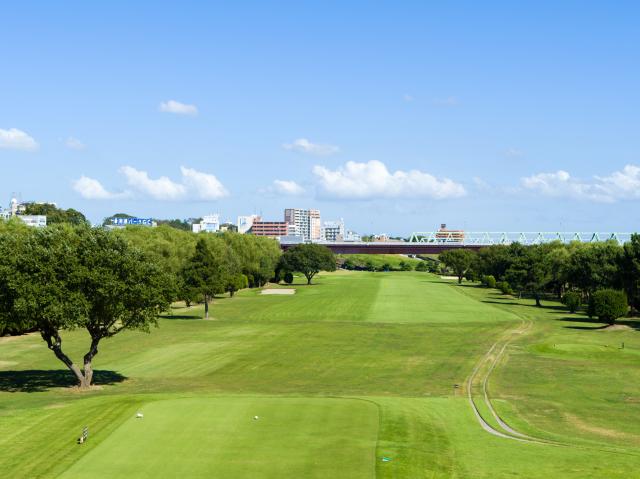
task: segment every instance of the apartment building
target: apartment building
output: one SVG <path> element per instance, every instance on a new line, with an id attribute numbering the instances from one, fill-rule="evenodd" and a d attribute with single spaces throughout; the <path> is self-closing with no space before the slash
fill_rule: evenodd
<path id="1" fill-rule="evenodd" d="M 306 242 L 307 240 L 316 241 L 321 239 L 321 223 L 319 210 L 311 209 L 307 210 L 294 208 L 287 208 L 284 213 L 284 219 L 286 223 L 295 227 L 295 234 L 300 235 Z"/>

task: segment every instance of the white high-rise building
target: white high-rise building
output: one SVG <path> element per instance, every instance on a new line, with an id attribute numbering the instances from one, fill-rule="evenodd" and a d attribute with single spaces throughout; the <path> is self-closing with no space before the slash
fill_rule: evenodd
<path id="1" fill-rule="evenodd" d="M 219 214 L 210 215 L 204 216 L 201 222 L 192 224 L 192 231 L 195 233 L 206 232 L 211 233 L 219 231 L 220 225 Z"/>
<path id="2" fill-rule="evenodd" d="M 285 209 L 284 219 L 287 224 L 295 226 L 296 234 L 300 236 L 305 240 L 317 241 L 321 239 L 321 227 L 320 214 L 319 210 L 311 209 L 309 210 L 290 208 Z"/>
<path id="3" fill-rule="evenodd" d="M 361 240 L 361 235 L 356 232 L 352 231 L 347 231 L 344 237 L 344 241 L 351 242 L 360 242 Z"/>
<path id="4" fill-rule="evenodd" d="M 254 222 L 262 220 L 260 216 L 253 214 L 255 215 L 242 216 L 238 216 L 237 223 L 238 233 L 244 234 L 248 232 L 252 227 Z"/>
<path id="5" fill-rule="evenodd" d="M 321 231 L 321 237 L 323 241 L 336 242 L 343 241 L 345 236 L 345 230 L 344 221 L 342 218 L 338 221 L 324 221 Z"/>

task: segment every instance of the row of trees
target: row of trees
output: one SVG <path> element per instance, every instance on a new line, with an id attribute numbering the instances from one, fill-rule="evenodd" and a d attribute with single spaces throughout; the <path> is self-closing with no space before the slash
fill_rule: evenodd
<path id="1" fill-rule="evenodd" d="M 247 287 L 260 287 L 275 276 L 281 253 L 277 242 L 268 238 L 230 233 L 198 235 L 165 225 L 154 228 L 130 227 L 114 231 L 114 234 L 125 239 L 131 244 L 142 250 L 160 266 L 171 279 L 174 300 L 183 300 L 188 304 L 199 302 L 205 302 L 205 316 L 208 317 L 210 303 L 216 295 L 228 292 L 232 296 L 237 290 Z"/>
<path id="2" fill-rule="evenodd" d="M 85 216 L 80 212 L 72 208 L 66 209 L 58 208 L 56 205 L 48 203 L 30 203 L 26 205 L 24 214 L 29 215 L 47 215 L 47 224 L 51 225 L 56 224 L 64 224 L 64 223 L 76 225 L 88 225 L 89 223 Z"/>
<path id="3" fill-rule="evenodd" d="M 217 294 L 228 293 L 232 296 L 239 288 L 263 286 L 269 280 L 279 281 L 281 276 L 291 283 L 293 271 L 304 274 L 309 285 L 319 270 L 335 270 L 335 258 L 327 248 L 317 245 L 299 245 L 282 254 L 276 241 L 261 237 L 233 233 L 197 235 L 168 226 L 153 228 L 135 227 L 118 230 L 92 228 L 85 224 L 73 225 L 65 222 L 42 229 L 29 228 L 20 221 L 0 222 L 0 334 L 37 331 L 53 353 L 75 376 L 80 387 L 90 387 L 93 376 L 92 363 L 101 341 L 127 329 L 149 330 L 161 312 L 168 310 L 171 303 L 177 300 L 190 302 L 203 301 L 207 317 L 210 303 Z M 83 328 L 88 332 L 90 341 L 81 365 L 76 364 L 63 350 L 61 331 Z"/>
<path id="4" fill-rule="evenodd" d="M 460 281 L 465 277 L 476 280 L 491 278 L 500 285 L 502 289 L 511 290 L 521 295 L 530 295 L 539 306 L 543 297 L 564 298 L 568 292 L 577 294 L 582 303 L 588 304 L 596 291 L 610 289 L 624 292 L 631 306 L 640 311 L 640 235 L 632 235 L 630 242 L 621 246 L 615 241 L 592 243 L 582 243 L 576 242 L 566 245 L 559 242 L 528 246 L 515 243 L 508 246 L 493 246 L 481 249 L 476 253 L 463 249 L 450 250 L 440 255 L 440 260 L 457 275 Z"/>

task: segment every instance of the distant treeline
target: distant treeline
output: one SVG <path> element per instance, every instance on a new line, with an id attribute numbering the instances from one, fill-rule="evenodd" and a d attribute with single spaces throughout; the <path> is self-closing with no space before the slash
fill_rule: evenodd
<path id="1" fill-rule="evenodd" d="M 573 242 L 569 244 L 554 242 L 546 244 L 526 246 L 516 243 L 506 246 L 490 246 L 475 253 L 468 250 L 451 250 L 440 255 L 440 260 L 461 279 L 465 277 L 470 280 L 482 281 L 486 284 L 493 285 L 506 292 L 534 297 L 538 305 L 543 297 L 563 298 L 569 293 L 578 295 L 584 304 L 588 304 L 596 291 L 603 290 L 616 290 L 625 294 L 631 307 L 637 311 L 640 307 L 640 235 L 634 234 L 628 243 L 621 246 L 615 241 L 587 243 Z"/>
<path id="2" fill-rule="evenodd" d="M 271 279 L 275 279 L 281 255 L 280 247 L 276 241 L 268 238 L 234 233 L 196 234 L 165 225 L 154 228 L 142 227 L 129 227 L 103 232 L 109 236 L 122 241 L 129 250 L 139 252 L 140 261 L 154 265 L 161 273 L 171 301 L 183 300 L 188 303 L 209 301 L 217 294 L 228 293 L 232 294 L 238 289 L 261 286 Z M 93 229 L 85 224 L 78 225 L 60 224 L 41 229 L 29 228 L 20 221 L 0 222 L 0 270 L 9 278 L 12 274 L 12 268 L 21 267 L 15 261 L 11 262 L 13 245 L 33 244 L 34 251 L 46 251 L 46 245 L 69 240 L 86 230 L 97 231 L 102 229 Z M 27 324 L 17 328 L 0 319 L 0 334 L 7 333 L 16 334 L 30 329 Z M 39 262 L 39 257 L 25 255 L 30 261 Z M 0 287 L 0 303 L 4 293 Z"/>

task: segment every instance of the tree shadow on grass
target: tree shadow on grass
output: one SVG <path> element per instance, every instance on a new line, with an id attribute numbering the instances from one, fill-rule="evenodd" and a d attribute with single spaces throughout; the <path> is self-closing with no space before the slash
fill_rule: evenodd
<path id="1" fill-rule="evenodd" d="M 52 388 L 65 387 L 72 387 L 77 385 L 77 381 L 73 375 L 69 370 L 22 370 L 18 371 L 0 371 L 0 391 L 5 392 L 43 392 Z M 98 386 L 107 385 L 112 385 L 123 381 L 128 378 L 114 371 L 102 370 L 95 370 L 93 377 L 93 384 Z"/>
<path id="2" fill-rule="evenodd" d="M 529 308 L 533 308 L 537 309 L 541 311 L 554 312 L 566 312 L 566 307 L 559 305 L 545 305 L 543 302 L 541 306 L 537 306 L 534 304 L 524 304 L 516 301 L 512 299 L 505 295 L 497 295 L 493 296 L 497 299 L 504 298 L 504 299 L 500 301 L 496 300 L 482 300 L 483 303 L 493 304 L 508 305 L 524 307 Z M 523 298 L 526 299 L 531 299 L 529 298 Z"/>
<path id="3" fill-rule="evenodd" d="M 162 319 L 177 320 L 202 320 L 203 318 L 202 316 L 190 315 L 181 315 L 177 314 L 179 315 L 171 315 L 161 316 Z"/>
<path id="4" fill-rule="evenodd" d="M 583 326 L 569 325 L 563 327 L 565 328 L 579 330 L 603 330 L 611 327 L 609 324 L 603 322 L 597 318 L 591 318 L 583 316 L 565 316 L 556 320 L 560 321 L 578 323 L 591 324 L 592 326 Z M 626 319 L 617 319 L 614 325 L 625 326 L 640 332 L 640 319 L 636 318 L 630 318 Z"/>

